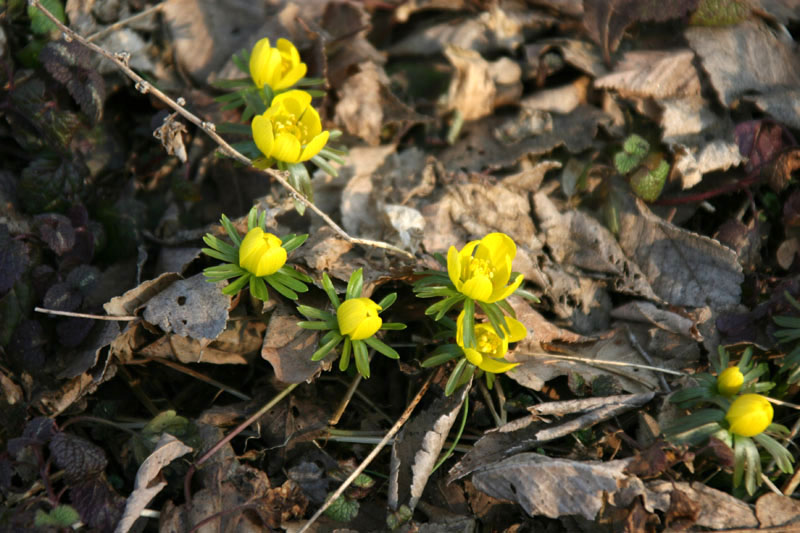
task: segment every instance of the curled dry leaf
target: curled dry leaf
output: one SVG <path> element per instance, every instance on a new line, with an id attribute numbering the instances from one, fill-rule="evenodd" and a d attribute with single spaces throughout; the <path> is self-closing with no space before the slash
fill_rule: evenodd
<path id="1" fill-rule="evenodd" d="M 392 448 L 388 503 L 391 509 L 397 510 L 399 506 L 405 504 L 413 511 L 420 499 L 449 433 L 455 421 L 470 388 L 471 382 L 461 387 L 456 393 L 448 397 L 437 398 L 428 408 L 413 417 L 396 438 Z"/>
<path id="2" fill-rule="evenodd" d="M 127 533 L 149 503 L 167 484 L 161 471 L 175 459 L 193 451 L 193 449 L 168 433 L 164 433 L 160 438 L 154 451 L 146 458 L 137 471 L 133 492 L 128 497 L 123 515 L 114 532 L 119 533 Z"/>
<path id="3" fill-rule="evenodd" d="M 277 380 L 284 383 L 300 383 L 311 379 L 325 368 L 330 366 L 332 360 L 336 359 L 336 351 L 331 352 L 323 361 L 312 361 L 311 357 L 318 347 L 319 332 L 297 327 L 298 317 L 293 308 L 279 304 L 273 312 L 269 321 L 261 350 L 261 357 L 271 364 Z"/>
<path id="4" fill-rule="evenodd" d="M 615 66 L 614 71 L 596 79 L 594 83 L 595 87 L 614 89 L 624 96 L 631 96 L 649 97 L 658 99 L 699 95 L 701 88 L 698 72 L 693 64 L 694 52 L 688 49 L 671 50 L 635 51 L 626 53 L 622 60 Z"/>

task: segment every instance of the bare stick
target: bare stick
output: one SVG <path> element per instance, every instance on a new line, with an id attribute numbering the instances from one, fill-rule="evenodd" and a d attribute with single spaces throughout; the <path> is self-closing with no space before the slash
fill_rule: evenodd
<path id="1" fill-rule="evenodd" d="M 440 367 L 440 370 L 435 373 L 431 373 L 423 384 L 419 391 L 397 421 L 370 453 L 340 486 L 334 493 L 327 498 L 325 502 L 303 526 L 297 533 L 305 533 L 310 527 L 322 514 L 329 506 L 341 496 L 350 485 L 366 468 L 375 458 L 382 449 L 394 436 L 400 429 L 408 419 L 416 406 L 422 398 L 429 387 L 434 376 L 440 374 L 443 367 Z"/>
<path id="2" fill-rule="evenodd" d="M 132 70 L 128 65 L 129 53 L 112 53 L 97 45 L 78 34 L 62 23 L 44 7 L 39 0 L 29 0 L 30 5 L 35 6 L 57 26 L 67 40 L 74 39 L 86 47 L 111 61 L 131 79 L 135 82 L 135 88 L 143 94 L 150 93 L 193 124 L 200 128 L 230 157 L 249 167 L 252 166 L 252 161 L 234 148 L 215 132 L 215 124 L 204 121 L 184 108 L 180 103 L 184 103 L 183 99 L 179 97 L 179 103 L 172 99 Z M 286 172 L 281 172 L 270 169 L 263 169 L 262 172 L 275 179 L 299 201 L 323 219 L 336 233 L 349 242 L 369 247 L 386 249 L 413 259 L 414 255 L 389 243 L 352 237 L 337 224 L 326 214 L 311 202 L 288 182 L 284 176 Z"/>
<path id="3" fill-rule="evenodd" d="M 37 307 L 33 309 L 36 312 L 53 315 L 100 320 L 113 321 L 132 321 L 140 319 L 136 316 L 118 316 L 100 315 L 63 311 Z"/>
<path id="4" fill-rule="evenodd" d="M 161 2 L 127 18 L 119 21 L 99 31 L 92 34 L 86 38 L 87 42 L 91 42 L 101 38 L 118 29 L 126 25 L 146 17 L 151 14 L 161 10 L 163 7 L 165 2 Z"/>
<path id="5" fill-rule="evenodd" d="M 625 329 L 627 333 L 629 341 L 632 346 L 645 360 L 649 365 L 653 366 L 654 364 L 652 359 L 640 344 L 638 340 L 630 328 L 626 324 Z M 663 387 L 666 392 L 672 392 L 672 390 L 664 377 L 662 373 L 656 373 Z"/>
<path id="6" fill-rule="evenodd" d="M 552 354 L 545 352 L 523 354 L 525 355 L 562 360 L 579 362 L 591 365 L 603 365 L 629 367 L 643 369 L 679 376 L 684 376 L 688 374 L 683 372 L 660 368 L 654 366 L 631 363 L 624 362 L 585 358 L 574 356 L 568 356 Z"/>

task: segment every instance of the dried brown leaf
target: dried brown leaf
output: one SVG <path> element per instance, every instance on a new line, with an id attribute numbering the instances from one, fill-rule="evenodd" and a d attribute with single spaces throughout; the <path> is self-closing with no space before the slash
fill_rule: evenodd
<path id="1" fill-rule="evenodd" d="M 760 523 L 760 528 L 767 528 L 780 526 L 784 526 L 791 523 L 796 525 L 800 518 L 800 502 L 787 496 L 768 492 L 756 500 L 755 509 L 756 515 Z"/>
<path id="2" fill-rule="evenodd" d="M 691 27 L 686 30 L 685 34 L 690 46 L 700 57 L 703 68 L 708 74 L 715 91 L 724 105 L 730 106 L 742 96 L 752 93 L 768 94 L 775 90 L 782 91 L 790 87 L 800 86 L 800 59 L 793 49 L 793 43 L 788 43 L 763 22 L 756 20 L 750 20 L 734 26 L 720 27 Z"/>
<path id="3" fill-rule="evenodd" d="M 298 317 L 293 308 L 280 304 L 273 312 L 270 318 L 261 350 L 261 356 L 272 365 L 277 380 L 284 383 L 302 383 L 320 372 L 338 356 L 335 350 L 322 361 L 312 361 L 311 357 L 318 347 L 319 332 L 303 329 L 297 326 Z"/>
<path id="4" fill-rule="evenodd" d="M 627 52 L 611 73 L 596 79 L 594 83 L 596 87 L 614 89 L 624 96 L 628 95 L 661 99 L 675 97 L 695 96 L 700 94 L 701 87 L 698 73 L 693 63 L 694 51 L 687 49 L 677 49 L 675 50 L 640 51 Z"/>
<path id="5" fill-rule="evenodd" d="M 619 242 L 626 255 L 638 264 L 656 294 L 670 304 L 697 307 L 709 306 L 713 309 L 729 307 L 739 303 L 743 278 L 741 267 L 733 251 L 713 239 L 690 232 L 674 225 L 653 214 L 641 200 L 626 197 L 619 207 Z"/>
<path id="6" fill-rule="evenodd" d="M 149 503 L 167 484 L 161 470 L 177 458 L 193 451 L 193 449 L 168 433 L 163 433 L 160 438 L 154 450 L 139 467 L 136 476 L 134 488 L 127 500 L 124 512 L 114 531 L 116 533 L 127 533 Z"/>

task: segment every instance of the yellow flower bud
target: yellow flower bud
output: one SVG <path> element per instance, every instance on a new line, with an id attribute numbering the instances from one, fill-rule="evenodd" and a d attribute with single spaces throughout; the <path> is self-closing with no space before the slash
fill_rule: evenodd
<path id="1" fill-rule="evenodd" d="M 717 383 L 717 391 L 724 396 L 733 396 L 739 392 L 744 382 L 744 377 L 737 365 L 726 369 L 718 376 Z"/>
<path id="2" fill-rule="evenodd" d="M 287 252 L 282 246 L 281 240 L 273 234 L 264 232 L 261 228 L 253 228 L 247 234 L 241 244 L 239 251 L 239 265 L 249 272 L 258 277 L 268 276 L 275 273 L 285 264 L 287 257 Z"/>
<path id="3" fill-rule="evenodd" d="M 296 163 L 307 161 L 320 152 L 329 139 L 329 132 L 322 130 L 320 116 L 311 105 L 312 96 L 308 93 L 300 90 L 292 90 L 275 96 L 269 108 L 263 114 L 255 116 L 251 124 L 254 141 L 256 145 L 268 161 L 276 160 L 288 163 Z"/>
<path id="4" fill-rule="evenodd" d="M 490 233 L 479 241 L 469 242 L 460 252 L 452 245 L 448 251 L 447 262 L 448 275 L 456 289 L 467 297 L 481 302 L 490 303 L 505 299 L 517 289 L 523 280 L 521 273 L 511 284 L 507 285 L 511 275 L 512 262 L 516 254 L 516 246 L 512 239 L 503 233 Z"/>
<path id="5" fill-rule="evenodd" d="M 508 350 L 509 342 L 517 342 L 527 337 L 527 330 L 521 322 L 511 317 L 505 317 L 510 330 L 505 332 L 505 337 L 501 339 L 490 324 L 476 324 L 474 330 L 476 344 L 474 348 L 465 347 L 463 337 L 463 319 L 464 311 L 462 311 L 457 320 L 456 342 L 462 349 L 468 361 L 485 372 L 496 373 L 503 373 L 516 367 L 519 363 L 510 363 L 503 360 Z"/>
<path id="6" fill-rule="evenodd" d="M 757 435 L 762 432 L 771 424 L 773 417 L 773 409 L 771 404 L 764 396 L 757 394 L 745 394 L 735 399 L 726 413 L 725 417 L 729 424 L 731 433 L 745 437 L 751 437 Z"/>
<path id="7" fill-rule="evenodd" d="M 271 47 L 269 38 L 263 38 L 256 43 L 250 55 L 249 68 L 252 78 L 257 86 L 261 88 L 265 85 L 269 85 L 273 91 L 277 91 L 289 88 L 306 75 L 307 68 L 306 64 L 300 61 L 300 56 L 295 46 L 289 41 L 283 38 L 278 39 L 276 48 Z"/>
<path id="8" fill-rule="evenodd" d="M 369 298 L 360 297 L 346 300 L 337 308 L 337 317 L 340 333 L 343 335 L 349 335 L 351 340 L 362 340 L 370 337 L 376 333 L 382 325 L 382 320 L 378 314 L 381 309 L 381 307 Z"/>

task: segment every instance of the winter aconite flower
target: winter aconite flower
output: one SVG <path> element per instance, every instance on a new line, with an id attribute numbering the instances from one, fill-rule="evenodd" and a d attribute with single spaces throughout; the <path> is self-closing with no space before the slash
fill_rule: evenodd
<path id="1" fill-rule="evenodd" d="M 378 314 L 381 309 L 380 306 L 370 299 L 361 297 L 347 300 L 340 305 L 336 312 L 339 330 L 342 335 L 348 335 L 351 340 L 362 340 L 372 336 L 379 330 L 382 324 L 382 320 Z"/>
<path id="2" fill-rule="evenodd" d="M 249 63 L 250 74 L 256 85 L 260 88 L 268 84 L 274 92 L 289 88 L 306 75 L 307 65 L 301 61 L 297 48 L 289 41 L 282 38 L 278 39 L 276 48 L 271 47 L 269 38 L 263 38 L 256 43 L 251 52 Z"/>
<path id="3" fill-rule="evenodd" d="M 207 234 L 202 238 L 209 247 L 201 250 L 207 255 L 225 262 L 203 270 L 208 282 L 218 282 L 237 278 L 222 289 L 223 294 L 233 295 L 249 284 L 251 295 L 265 302 L 269 298 L 266 283 L 282 295 L 290 299 L 298 299 L 297 292 L 304 292 L 308 290 L 306 283 L 312 281 L 307 276 L 286 265 L 287 255 L 302 244 L 307 239 L 307 235 L 290 235 L 281 239 L 263 229 L 266 213 L 259 215 L 255 206 L 248 215 L 247 222 L 248 231 L 243 240 L 229 219 L 223 213 L 221 223 L 233 244 L 230 244 L 211 234 Z"/>
<path id="4" fill-rule="evenodd" d="M 523 324 L 511 317 L 505 317 L 508 328 L 502 338 L 498 335 L 490 324 L 476 324 L 474 330 L 476 344 L 474 348 L 465 347 L 463 337 L 463 320 L 461 316 L 457 321 L 457 329 L 456 342 L 462 349 L 467 360 L 476 367 L 486 372 L 497 374 L 506 372 L 517 366 L 519 363 L 510 363 L 504 360 L 510 342 L 517 342 L 527 337 L 527 331 Z"/>
<path id="5" fill-rule="evenodd" d="M 311 94 L 300 90 L 292 90 L 275 96 L 269 108 L 262 114 L 254 117 L 251 126 L 255 144 L 265 157 L 256 161 L 256 167 L 268 168 L 275 161 L 291 164 L 307 161 L 319 153 L 328 141 L 329 132 L 322 130 L 319 114 L 311 105 Z"/>
<path id="6" fill-rule="evenodd" d="M 744 376 L 738 366 L 734 366 L 726 369 L 717 377 L 717 389 L 720 394 L 727 397 L 733 396 L 739 392 L 744 382 Z"/>
<path id="7" fill-rule="evenodd" d="M 491 303 L 504 299 L 512 294 L 521 284 L 523 277 L 520 273 L 512 283 L 508 284 L 512 273 L 511 266 L 516 253 L 516 246 L 512 239 L 503 233 L 490 233 L 479 241 L 471 241 L 459 252 L 451 245 L 447 257 L 447 268 L 449 276 L 456 289 L 467 297 L 480 302 Z"/>
<path id="8" fill-rule="evenodd" d="M 773 415 L 773 409 L 771 404 L 764 395 L 754 394 L 745 394 L 735 399 L 726 413 L 725 418 L 730 425 L 730 432 L 736 435 L 747 437 L 751 437 L 760 434 L 772 423 Z"/>
<path id="9" fill-rule="evenodd" d="M 299 326 L 306 329 L 328 331 L 319 341 L 319 347 L 312 356 L 312 360 L 317 361 L 322 359 L 343 341 L 343 346 L 339 364 L 340 370 L 345 371 L 349 367 L 351 353 L 353 354 L 358 372 L 365 378 L 370 378 L 369 357 L 368 347 L 389 358 L 398 359 L 399 355 L 394 349 L 374 336 L 380 330 L 398 330 L 405 329 L 405 325 L 398 323 L 384 323 L 379 314 L 393 304 L 396 299 L 396 293 L 391 293 L 377 303 L 370 299 L 361 296 L 363 283 L 363 269 L 358 269 L 350 276 L 345 295 L 345 300 L 341 302 L 327 273 L 323 273 L 322 284 L 335 311 L 333 312 L 305 305 L 298 306 L 298 311 L 311 320 L 298 322 Z"/>
<path id="10" fill-rule="evenodd" d="M 261 228 L 257 227 L 248 231 L 239 249 L 239 265 L 255 276 L 262 277 L 274 274 L 285 264 L 287 257 L 287 252 L 282 246 L 282 241 L 273 234 L 264 232 Z"/>

